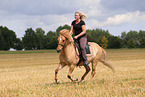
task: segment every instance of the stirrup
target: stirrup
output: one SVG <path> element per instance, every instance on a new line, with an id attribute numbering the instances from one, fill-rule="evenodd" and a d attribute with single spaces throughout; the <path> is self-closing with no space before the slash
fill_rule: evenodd
<path id="1" fill-rule="evenodd" d="M 85 61 L 84 64 L 85 67 L 89 66 L 89 63 Z"/>

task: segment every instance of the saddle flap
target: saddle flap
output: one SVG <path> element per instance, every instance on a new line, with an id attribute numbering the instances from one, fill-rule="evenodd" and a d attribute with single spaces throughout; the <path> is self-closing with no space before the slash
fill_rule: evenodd
<path id="1" fill-rule="evenodd" d="M 86 52 L 86 54 L 90 54 L 91 53 L 90 50 L 89 46 L 90 46 L 87 41 L 85 48 Z"/>
<path id="2" fill-rule="evenodd" d="M 87 41 L 85 48 L 86 52 L 86 54 L 91 54 L 90 50 L 90 46 Z M 79 56 L 81 54 L 81 50 L 78 43 L 76 41 L 75 44 L 76 50 L 78 50 Z"/>

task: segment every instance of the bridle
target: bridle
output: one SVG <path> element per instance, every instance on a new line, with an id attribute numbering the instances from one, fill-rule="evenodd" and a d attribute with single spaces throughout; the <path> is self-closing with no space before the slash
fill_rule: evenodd
<path id="1" fill-rule="evenodd" d="M 63 48 L 67 46 L 66 43 L 67 39 L 66 38 L 64 45 L 60 44 L 57 45 L 63 46 L 61 47 Z"/>
<path id="2" fill-rule="evenodd" d="M 67 44 L 66 43 L 68 39 L 64 36 L 66 40 L 65 41 L 64 45 L 60 44 L 57 44 L 61 46 L 62 46 L 62 50 L 64 48 L 72 42 L 72 41 Z M 63 36 L 63 35 L 62 34 L 62 36 Z"/>
<path id="3" fill-rule="evenodd" d="M 64 45 L 60 44 L 57 44 L 63 47 L 62 48 L 56 51 L 59 52 L 68 45 L 72 43 L 74 41 L 72 41 L 67 44 L 66 43 L 68 39 L 63 35 L 61 36 L 64 36 L 66 40 L 65 41 Z M 76 49 L 75 48 L 76 55 L 79 56 L 77 53 Z M 75 43 L 74 46 L 75 47 L 76 47 Z"/>

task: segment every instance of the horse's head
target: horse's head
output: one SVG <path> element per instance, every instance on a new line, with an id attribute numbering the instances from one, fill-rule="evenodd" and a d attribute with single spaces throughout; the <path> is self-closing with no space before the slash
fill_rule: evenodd
<path id="1" fill-rule="evenodd" d="M 73 41 L 71 36 L 69 32 L 69 30 L 65 29 L 61 30 L 59 33 L 60 35 L 57 40 L 58 40 L 58 45 L 56 50 L 58 51 L 56 52 L 61 52 L 61 50 Z"/>
<path id="2" fill-rule="evenodd" d="M 56 50 L 58 51 L 56 52 L 61 52 L 61 51 L 64 47 L 66 44 L 66 38 L 62 35 L 60 35 L 57 40 L 58 40 L 58 45 Z"/>

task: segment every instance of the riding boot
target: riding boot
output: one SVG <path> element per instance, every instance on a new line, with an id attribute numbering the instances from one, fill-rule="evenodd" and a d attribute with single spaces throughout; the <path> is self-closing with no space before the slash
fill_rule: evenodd
<path id="1" fill-rule="evenodd" d="M 87 72 L 91 71 L 90 70 L 89 63 L 85 62 L 85 65 L 84 65 L 86 69 Z"/>
<path id="2" fill-rule="evenodd" d="M 85 67 L 87 72 L 91 71 L 90 70 L 90 67 L 88 66 Z"/>
<path id="3" fill-rule="evenodd" d="M 85 67 L 89 66 L 89 63 L 86 61 L 84 61 L 84 65 Z"/>

